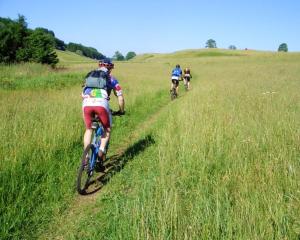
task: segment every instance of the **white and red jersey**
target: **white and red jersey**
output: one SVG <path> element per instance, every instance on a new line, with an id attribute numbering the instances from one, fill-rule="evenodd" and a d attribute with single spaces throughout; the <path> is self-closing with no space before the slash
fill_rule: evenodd
<path id="1" fill-rule="evenodd" d="M 110 76 L 109 80 L 107 84 L 108 86 L 107 90 L 103 89 L 94 88 L 86 87 L 83 89 L 82 96 L 83 101 L 82 104 L 83 107 L 88 106 L 102 106 L 106 108 L 107 109 L 109 109 L 109 105 L 108 100 L 109 102 L 110 97 L 109 97 L 112 90 L 114 90 L 115 91 L 117 96 L 121 96 L 122 94 L 122 89 L 118 82 L 118 80 L 111 75 Z"/>

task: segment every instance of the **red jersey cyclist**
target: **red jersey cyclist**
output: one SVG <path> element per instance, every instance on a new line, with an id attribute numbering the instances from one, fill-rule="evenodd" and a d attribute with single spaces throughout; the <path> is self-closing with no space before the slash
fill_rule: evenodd
<path id="1" fill-rule="evenodd" d="M 92 119 L 96 114 L 104 129 L 104 133 L 101 138 L 101 143 L 98 155 L 99 159 L 104 159 L 106 153 L 105 150 L 107 145 L 109 141 L 110 136 L 112 119 L 109 105 L 109 101 L 111 92 L 112 90 L 118 99 L 119 110 L 115 113 L 121 115 L 125 114 L 124 109 L 125 103 L 121 87 L 118 82 L 116 78 L 112 76 L 111 72 L 115 65 L 108 59 L 104 59 L 99 62 L 99 69 L 97 70 L 104 72 L 106 75 L 105 87 L 101 88 L 95 87 L 90 87 L 86 84 L 83 89 L 82 96 L 82 105 L 83 117 L 85 125 L 86 130 L 85 130 L 83 142 L 84 142 L 84 149 L 90 144 L 93 131 L 91 127 L 92 123 Z"/>

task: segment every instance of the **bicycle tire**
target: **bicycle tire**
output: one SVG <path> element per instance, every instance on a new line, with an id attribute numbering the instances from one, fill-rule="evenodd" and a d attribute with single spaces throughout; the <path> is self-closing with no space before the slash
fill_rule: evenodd
<path id="1" fill-rule="evenodd" d="M 76 183 L 78 193 L 82 195 L 88 194 L 87 193 L 87 191 L 86 191 L 89 185 L 91 176 L 92 176 L 94 169 L 89 170 L 90 166 L 90 160 L 92 156 L 93 153 L 92 144 L 89 144 L 84 151 L 82 156 L 81 159 L 81 163 L 78 171 L 77 180 L 77 185 Z"/>
<path id="2" fill-rule="evenodd" d="M 174 87 L 171 92 L 171 100 L 173 100 L 177 97 L 176 90 Z"/>

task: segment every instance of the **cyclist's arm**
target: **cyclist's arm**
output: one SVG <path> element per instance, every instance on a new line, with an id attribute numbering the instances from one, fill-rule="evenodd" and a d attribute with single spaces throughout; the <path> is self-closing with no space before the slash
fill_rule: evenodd
<path id="1" fill-rule="evenodd" d="M 122 89 L 117 80 L 118 79 L 115 79 L 112 75 L 111 77 L 111 82 L 114 93 L 114 94 L 118 99 L 119 111 L 123 113 L 124 113 L 125 109 L 125 102 L 123 94 Z"/>
<path id="2" fill-rule="evenodd" d="M 180 70 L 180 76 L 179 76 L 182 81 L 183 79 L 183 77 L 182 70 Z"/>
<path id="3" fill-rule="evenodd" d="M 119 108 L 120 112 L 124 113 L 125 109 L 125 101 L 123 95 L 119 95 L 121 96 L 118 96 L 118 100 Z"/>

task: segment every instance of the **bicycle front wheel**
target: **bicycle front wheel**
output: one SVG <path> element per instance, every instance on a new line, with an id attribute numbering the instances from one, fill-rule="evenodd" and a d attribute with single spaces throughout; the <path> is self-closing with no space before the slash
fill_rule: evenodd
<path id="1" fill-rule="evenodd" d="M 84 151 L 81 160 L 81 164 L 78 172 L 77 181 L 77 190 L 79 194 L 84 195 L 87 193 L 86 191 L 89 186 L 90 180 L 93 174 L 93 168 L 91 168 L 91 162 L 93 155 L 93 151 L 92 144 L 89 144 Z"/>

